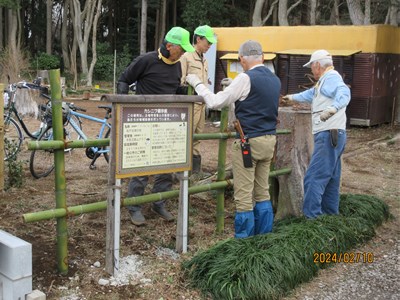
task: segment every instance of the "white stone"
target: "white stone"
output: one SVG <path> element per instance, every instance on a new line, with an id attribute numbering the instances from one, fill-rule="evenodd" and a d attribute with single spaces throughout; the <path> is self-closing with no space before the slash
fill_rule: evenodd
<path id="1" fill-rule="evenodd" d="M 110 281 L 106 279 L 101 278 L 100 280 L 99 278 L 98 284 L 104 286 L 109 285 Z"/>
<path id="2" fill-rule="evenodd" d="M 99 268 L 100 268 L 101 265 L 99 261 L 96 261 L 93 265 L 94 267 Z"/>
<path id="3" fill-rule="evenodd" d="M 27 295 L 26 296 L 26 300 L 46 300 L 46 295 L 42 292 L 38 290 L 35 290 L 33 291 Z"/>

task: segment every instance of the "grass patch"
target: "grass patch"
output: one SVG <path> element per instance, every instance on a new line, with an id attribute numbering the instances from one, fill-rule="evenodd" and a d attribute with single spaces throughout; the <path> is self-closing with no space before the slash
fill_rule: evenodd
<path id="1" fill-rule="evenodd" d="M 387 205 L 379 199 L 369 195 L 341 195 L 340 206 L 340 216 L 323 216 L 313 220 L 308 220 L 302 217 L 285 219 L 275 223 L 273 232 L 265 235 L 259 235 L 245 239 L 230 239 L 220 242 L 206 251 L 201 252 L 182 264 L 184 270 L 192 286 L 200 289 L 202 293 L 215 299 L 278 299 L 286 295 L 299 284 L 311 280 L 320 269 L 331 265 L 314 263 L 314 253 L 343 253 L 372 238 L 375 234 L 374 228 L 389 218 L 389 210 Z"/>

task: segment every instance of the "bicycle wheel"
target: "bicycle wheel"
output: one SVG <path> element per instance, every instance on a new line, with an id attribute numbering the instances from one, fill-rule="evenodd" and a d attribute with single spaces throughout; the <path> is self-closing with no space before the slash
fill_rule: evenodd
<path id="1" fill-rule="evenodd" d="M 78 133 L 73 127 L 70 122 L 69 120 L 68 122 L 64 128 L 65 139 L 67 142 L 70 141 L 80 140 L 82 138 L 81 137 Z M 82 125 L 80 120 L 77 116 L 72 115 L 70 116 L 70 120 L 72 119 L 75 124 L 79 126 L 80 129 L 82 129 Z M 73 150 L 73 148 L 67 148 L 63 151 L 68 152 Z"/>
<path id="2" fill-rule="evenodd" d="M 45 150 L 33 150 L 31 154 L 30 161 L 30 171 L 33 176 L 37 179 L 48 176 L 52 172 L 54 168 L 54 149 L 47 149 Z M 52 127 L 49 126 L 42 132 L 37 141 L 44 141 L 53 140 Z"/>
<path id="3" fill-rule="evenodd" d="M 12 118 L 7 116 L 4 116 L 4 160 L 6 161 L 13 157 L 19 152 L 23 139 L 23 135 L 21 130 L 19 126 L 16 121 Z"/>

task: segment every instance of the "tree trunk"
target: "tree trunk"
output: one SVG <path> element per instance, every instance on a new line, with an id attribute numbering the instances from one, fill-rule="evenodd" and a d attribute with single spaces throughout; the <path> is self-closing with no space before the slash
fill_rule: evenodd
<path id="1" fill-rule="evenodd" d="M 85 3 L 84 10 L 81 12 L 80 0 L 72 0 L 73 4 L 72 6 L 74 11 L 74 17 L 73 21 L 74 35 L 77 41 L 80 53 L 82 74 L 82 83 L 86 85 L 88 84 L 88 77 L 89 73 L 88 64 L 88 48 L 90 33 L 93 28 L 94 12 L 96 8 L 97 4 L 99 0 L 87 0 Z"/>
<path id="2" fill-rule="evenodd" d="M 264 25 L 268 20 L 271 16 L 273 16 L 275 9 L 275 7 L 279 0 L 275 0 L 271 5 L 269 10 L 267 16 L 266 15 L 262 21 L 262 25 Z M 274 23 L 274 21 L 272 22 Z M 272 25 L 274 26 L 274 24 Z"/>
<path id="3" fill-rule="evenodd" d="M 289 26 L 288 17 L 291 11 L 299 5 L 303 0 L 299 0 L 292 5 L 288 8 L 287 6 L 288 2 L 288 0 L 280 0 L 279 3 L 279 10 L 278 15 L 279 25 L 282 26 Z"/>
<path id="4" fill-rule="evenodd" d="M 173 0 L 173 26 L 176 26 L 177 22 L 177 0 Z"/>
<path id="5" fill-rule="evenodd" d="M 316 25 L 316 18 L 317 4 L 317 0 L 309 0 L 309 7 L 310 7 L 309 11 L 310 21 L 310 25 Z"/>
<path id="6" fill-rule="evenodd" d="M 353 25 L 363 25 L 364 23 L 364 18 L 365 18 L 361 5 L 360 0 L 345 0 L 347 1 L 350 18 L 352 22 Z"/>
<path id="7" fill-rule="evenodd" d="M 262 13 L 265 2 L 265 0 L 256 0 L 256 1 L 252 17 L 252 26 L 262 26 Z"/>
<path id="8" fill-rule="evenodd" d="M 142 0 L 141 17 L 141 21 L 140 40 L 140 54 L 144 54 L 146 52 L 147 44 L 146 34 L 147 28 L 147 0 Z"/>
<path id="9" fill-rule="evenodd" d="M 17 12 L 15 9 L 7 9 L 8 27 L 7 39 L 8 41 L 8 46 L 11 52 L 10 51 L 12 61 L 10 63 L 13 67 L 13 73 L 15 74 L 9 74 L 11 77 L 11 81 L 14 82 L 18 80 L 17 76 L 19 75 L 20 65 L 19 67 L 18 50 L 19 50 L 17 42 L 18 27 Z"/>
<path id="10" fill-rule="evenodd" d="M 87 86 L 92 86 L 94 68 L 97 61 L 97 53 L 96 49 L 97 39 L 97 25 L 101 12 L 102 0 L 98 0 L 97 8 L 96 11 L 93 22 L 92 43 L 92 59 L 89 70 L 88 75 L 88 79 Z"/>
<path id="11" fill-rule="evenodd" d="M 70 9 L 70 0 L 65 0 L 64 5 L 62 12 L 62 16 L 61 35 L 61 41 L 62 55 L 65 69 L 72 72 L 71 69 L 71 65 L 68 48 L 68 39 L 67 35 L 68 27 L 68 21 L 67 23 L 68 17 L 68 12 Z"/>
<path id="12" fill-rule="evenodd" d="M 340 25 L 339 5 L 338 2 L 339 0 L 334 0 L 332 12 L 331 10 L 331 19 L 330 23 L 333 24 Z"/>
<path id="13" fill-rule="evenodd" d="M 159 39 L 159 43 L 157 44 L 161 44 L 163 40 L 166 33 L 166 28 L 167 10 L 167 0 L 162 0 L 162 6 L 160 20 L 160 26 Z"/>
<path id="14" fill-rule="evenodd" d="M 77 52 L 77 38 L 74 37 L 72 40 L 72 47 L 70 47 L 70 52 L 69 50 L 70 56 L 71 68 L 71 72 L 73 75 L 73 85 L 72 83 L 73 88 L 77 89 L 78 85 L 78 79 L 77 60 L 77 56 L 76 58 Z M 72 4 L 70 1 L 70 8 L 71 20 L 74 20 L 75 18 L 75 11 L 72 6 Z"/>
<path id="15" fill-rule="evenodd" d="M 371 0 L 366 0 L 365 3 L 365 8 L 364 21 L 364 25 L 370 25 L 371 23 Z"/>
<path id="16" fill-rule="evenodd" d="M 3 31 L 4 33 L 3 18 L 3 14 L 4 10 L 3 7 L 0 7 L 0 49 L 3 49 L 4 48 L 4 44 L 3 40 L 4 38 Z"/>
<path id="17" fill-rule="evenodd" d="M 279 26 L 287 26 L 289 25 L 287 16 L 288 16 L 287 8 L 287 4 L 288 0 L 280 0 L 279 3 L 278 18 Z"/>
<path id="18" fill-rule="evenodd" d="M 160 9 L 157 9 L 156 12 L 156 20 L 155 25 L 156 23 L 155 30 L 155 35 L 154 40 L 155 46 L 155 50 L 157 50 L 159 46 L 160 36 Z"/>
<path id="19" fill-rule="evenodd" d="M 46 5 L 47 10 L 46 11 L 46 53 L 50 55 L 51 53 L 52 55 L 52 16 L 53 0 L 47 0 Z"/>
<path id="20" fill-rule="evenodd" d="M 277 177 L 279 188 L 279 193 L 276 216 L 279 219 L 291 215 L 296 216 L 300 216 L 302 212 L 304 189 L 303 181 L 312 154 L 313 146 L 313 139 L 311 125 L 311 116 L 309 110 L 296 111 L 291 107 L 281 107 L 279 110 L 279 118 L 280 122 L 277 129 L 291 129 L 291 134 L 277 136 L 277 144 L 275 169 L 281 169 L 290 166 L 292 170 L 290 174 Z"/>
<path id="21" fill-rule="evenodd" d="M 391 0 L 390 5 L 388 9 L 388 12 L 386 17 L 385 24 L 389 24 L 393 26 L 398 26 L 398 25 L 400 21 L 400 4 L 397 0 Z"/>

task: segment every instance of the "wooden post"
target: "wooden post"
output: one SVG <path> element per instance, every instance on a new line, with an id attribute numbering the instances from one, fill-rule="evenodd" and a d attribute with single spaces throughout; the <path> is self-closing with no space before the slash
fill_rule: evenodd
<path id="1" fill-rule="evenodd" d="M 313 138 L 311 126 L 311 112 L 307 110 L 302 110 L 296 111 L 291 107 L 283 107 L 279 109 L 279 118 L 280 122 L 277 129 L 289 129 L 293 133 L 286 135 L 277 135 L 277 146 L 276 161 L 275 165 L 276 169 L 284 168 L 290 166 L 292 170 L 290 174 L 277 177 L 279 185 L 279 192 L 278 205 L 276 215 L 278 219 L 291 215 L 298 216 L 302 214 L 303 199 L 304 193 L 304 176 L 307 169 L 312 154 L 313 146 Z"/>
<path id="2" fill-rule="evenodd" d="M 4 85 L 0 83 L 0 90 L 1 94 L 0 99 L 0 191 L 4 191 L 4 155 L 5 157 L 4 148 L 4 114 L 4 93 L 3 95 Z"/>

